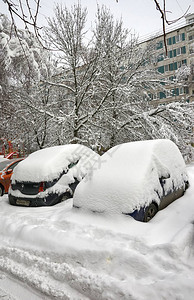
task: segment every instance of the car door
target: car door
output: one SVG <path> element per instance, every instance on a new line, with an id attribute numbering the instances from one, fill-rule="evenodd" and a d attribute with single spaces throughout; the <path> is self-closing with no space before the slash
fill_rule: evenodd
<path id="1" fill-rule="evenodd" d="M 10 187 L 11 177 L 13 173 L 13 170 L 17 165 L 20 161 L 17 161 L 8 166 L 2 171 L 1 178 L 1 182 L 4 187 L 4 192 L 7 193 L 8 193 L 9 185 Z"/>

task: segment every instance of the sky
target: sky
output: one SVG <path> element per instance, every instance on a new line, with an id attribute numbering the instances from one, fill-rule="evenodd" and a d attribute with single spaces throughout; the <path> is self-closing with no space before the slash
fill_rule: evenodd
<path id="1" fill-rule="evenodd" d="M 115 17 L 115 18 L 119 19 L 122 17 L 124 23 L 124 27 L 128 28 L 134 33 L 143 38 L 157 32 L 162 29 L 162 22 L 160 12 L 156 10 L 154 0 L 118 0 L 118 2 L 115 0 L 80 0 L 83 7 L 87 7 L 88 13 L 88 27 L 94 19 L 97 5 L 97 3 L 100 5 L 105 4 L 111 11 Z M 194 13 L 194 0 L 166 0 L 166 8 L 169 12 L 167 16 L 169 20 L 173 20 L 183 15 L 187 10 L 190 5 L 189 13 Z M 69 0 L 61 0 L 57 1 L 45 0 L 41 0 L 41 7 L 38 21 L 40 26 L 46 25 L 46 18 L 54 16 L 53 9 L 56 3 L 61 3 L 69 7 L 77 1 Z M 1 2 L 0 12 L 6 14 L 8 13 L 6 5 L 2 0 L 0 0 Z M 29 0 L 30 5 L 33 7 L 35 0 Z M 184 18 L 179 21 L 183 25 Z M 162 0 L 157 1 L 162 5 Z M 19 2 L 15 0 L 14 2 Z"/>

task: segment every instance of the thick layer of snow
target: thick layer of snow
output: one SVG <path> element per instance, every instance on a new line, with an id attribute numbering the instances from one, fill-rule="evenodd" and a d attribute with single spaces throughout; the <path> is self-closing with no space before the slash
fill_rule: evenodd
<path id="1" fill-rule="evenodd" d="M 60 195 L 68 191 L 72 192 L 71 191 L 69 185 L 75 182 L 76 178 L 79 182 L 86 174 L 92 167 L 92 166 L 100 157 L 99 155 L 87 147 L 81 145 L 75 144 L 69 145 L 64 145 L 47 148 L 37 151 L 33 153 L 23 161 L 15 168 L 12 177 L 12 182 L 15 183 L 16 181 L 31 182 L 51 181 L 58 178 L 65 170 L 65 174 L 58 180 L 56 184 L 42 192 L 40 192 L 36 195 L 27 195 L 27 198 L 42 198 L 47 197 L 49 193 L 56 193 Z M 21 198 L 26 198 L 26 194 L 24 194 L 18 190 L 13 190 L 10 186 L 9 193 L 13 196 Z M 73 165 L 70 167 L 71 163 Z"/>
<path id="2" fill-rule="evenodd" d="M 175 186 L 177 189 L 182 187 L 187 179 L 185 163 L 177 146 L 171 140 L 153 140 L 149 141 L 145 141 L 133 142 L 119 145 L 114 147 L 104 154 L 93 166 L 95 170 L 91 175 L 90 172 L 78 186 L 74 195 L 74 205 L 83 208 L 95 211 L 114 213 L 130 213 L 139 208 L 146 206 L 153 201 L 159 204 L 163 191 L 159 178 L 171 176 L 165 182 L 164 188 L 166 195 Z"/>
<path id="3" fill-rule="evenodd" d="M 91 166 L 95 161 L 98 157 L 98 155 L 90 149 L 82 145 L 75 144 L 67 145 L 56 146 L 39 150 L 31 154 L 15 168 L 14 172 L 12 176 L 12 181 L 15 182 L 15 180 L 20 181 L 40 182 L 43 181 L 51 181 L 58 178 L 64 171 L 68 170 L 68 165 L 79 160 L 78 164 L 74 167 L 74 171 L 73 175 L 80 179 L 84 176 L 88 168 L 91 168 Z"/>
<path id="4" fill-rule="evenodd" d="M 132 299 L 153 300 L 169 299 L 174 300 L 183 299 L 190 300 L 194 299 L 194 178 L 194 164 L 188 167 L 188 174 L 191 185 L 184 195 L 159 213 L 148 223 L 137 222 L 133 218 L 125 216 L 118 216 L 110 217 L 92 213 L 84 213 L 77 209 L 72 209 L 72 199 L 52 207 L 31 208 L 10 206 L 6 195 L 0 198 L 0 298 L 8 300 L 68 300 L 127 300 Z"/>

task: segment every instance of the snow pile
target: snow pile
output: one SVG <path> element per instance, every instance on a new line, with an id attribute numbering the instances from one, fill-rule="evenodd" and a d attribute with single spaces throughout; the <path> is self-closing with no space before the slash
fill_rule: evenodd
<path id="1" fill-rule="evenodd" d="M 139 208 L 146 206 L 153 201 L 159 204 L 162 195 L 172 191 L 173 187 L 180 188 L 184 186 L 184 182 L 188 180 L 184 161 L 180 152 L 176 145 L 169 140 L 152 140 L 150 141 L 140 141 L 123 144 L 116 146 L 111 149 L 100 158 L 93 167 L 92 174 L 89 173 L 79 185 L 76 190 L 74 196 L 74 206 L 100 212 L 117 213 L 130 213 Z M 162 189 L 159 178 L 165 178 L 165 184 Z"/>
<path id="2" fill-rule="evenodd" d="M 193 300 L 194 296 L 194 209 L 194 165 L 187 168 L 191 185 L 185 195 L 160 212 L 148 223 L 137 222 L 131 217 L 117 215 L 113 217 L 85 212 L 72 208 L 72 199 L 51 207 L 41 207 L 37 208 L 17 207 L 10 206 L 6 195 L 0 198 L 0 298 L 12 300 L 24 300 L 28 299 L 39 300 L 49 300 L 53 299 L 62 300 L 120 300 L 139 299 L 148 300 L 152 299 L 156 300 L 167 299 L 175 300 L 180 299 Z"/>

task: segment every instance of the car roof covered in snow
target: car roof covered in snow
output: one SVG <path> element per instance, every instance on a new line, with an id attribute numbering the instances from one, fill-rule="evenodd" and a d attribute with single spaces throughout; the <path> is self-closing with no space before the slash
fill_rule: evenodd
<path id="1" fill-rule="evenodd" d="M 173 185 L 178 188 L 183 186 L 184 182 L 187 178 L 184 160 L 177 146 L 170 140 L 161 139 L 159 140 L 139 141 L 122 144 L 114 147 L 101 156 L 100 160 L 94 164 L 92 170 L 79 185 L 76 190 L 74 196 L 74 206 L 80 207 L 94 211 L 120 213 L 129 213 L 136 209 L 147 205 L 153 201 L 160 202 L 159 196 L 163 193 L 159 178 L 166 178 L 170 177 L 166 186 L 167 189 Z"/>
<path id="2" fill-rule="evenodd" d="M 77 171 L 76 177 L 83 177 L 90 168 L 95 161 L 98 160 L 99 155 L 92 150 L 85 146 L 77 144 L 69 144 L 67 145 L 63 145 L 51 147 L 39 150 L 31 154 L 15 168 L 12 177 L 12 181 L 38 182 L 43 181 L 51 181 L 59 177 L 62 173 L 70 168 L 72 163 L 77 163 L 74 167 Z"/>

